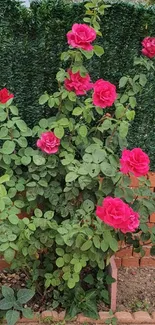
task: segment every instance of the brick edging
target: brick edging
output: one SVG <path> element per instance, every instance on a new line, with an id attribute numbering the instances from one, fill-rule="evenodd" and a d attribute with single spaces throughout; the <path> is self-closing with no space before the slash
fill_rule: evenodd
<path id="1" fill-rule="evenodd" d="M 155 312 L 154 312 L 150 315 L 149 313 L 144 311 L 140 311 L 132 313 L 128 312 L 117 312 L 112 316 L 109 315 L 109 312 L 101 312 L 103 311 L 99 312 L 99 317 L 101 317 L 97 320 L 96 320 L 86 317 L 82 314 L 80 314 L 71 321 L 69 321 L 69 324 L 74 323 L 78 323 L 82 324 L 86 323 L 93 324 L 106 324 L 105 321 L 110 318 L 116 317 L 118 321 L 118 324 L 122 324 L 126 325 L 131 324 L 145 324 L 143 325 L 155 324 Z M 65 311 L 59 313 L 55 311 L 47 311 L 49 310 L 42 312 L 41 315 L 37 314 L 35 316 L 32 320 L 23 318 L 17 323 L 20 324 L 26 324 L 30 323 L 33 324 L 42 323 L 46 323 L 48 322 L 49 324 L 54 322 L 63 322 L 65 319 Z"/>

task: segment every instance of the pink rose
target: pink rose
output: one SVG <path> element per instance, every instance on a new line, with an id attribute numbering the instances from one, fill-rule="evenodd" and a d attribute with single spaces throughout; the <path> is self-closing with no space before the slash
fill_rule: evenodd
<path id="1" fill-rule="evenodd" d="M 132 149 L 134 150 L 129 150 L 125 149 L 123 150 L 121 159 L 120 160 L 121 167 L 120 170 L 123 174 L 126 174 L 130 172 L 135 176 L 138 177 L 144 176 L 148 173 L 149 169 L 149 165 L 150 161 L 148 155 L 141 150 L 143 149 L 137 148 Z"/>
<path id="2" fill-rule="evenodd" d="M 90 82 L 90 77 L 87 73 L 85 77 L 81 77 L 80 72 L 74 73 L 70 70 L 68 70 L 69 78 L 70 79 L 66 78 L 64 84 L 65 84 L 65 88 L 69 91 L 73 91 L 77 94 L 75 95 L 85 95 L 86 91 L 87 91 L 93 88 L 93 83 Z"/>
<path id="3" fill-rule="evenodd" d="M 53 132 L 49 131 L 41 134 L 41 138 L 38 140 L 37 141 L 37 147 L 38 147 L 44 152 L 48 154 L 53 154 L 57 152 L 59 148 L 60 143 L 60 139 L 57 138 Z"/>
<path id="4" fill-rule="evenodd" d="M 6 89 L 8 88 L 4 88 L 0 90 L 0 103 L 5 104 L 9 99 L 14 98 L 14 95 L 9 93 L 10 92 Z"/>
<path id="5" fill-rule="evenodd" d="M 100 108 L 104 108 L 112 106 L 117 97 L 116 89 L 115 85 L 112 84 L 108 81 L 102 80 L 104 79 L 99 79 L 99 80 L 95 82 L 94 87 L 93 99 L 93 103 L 95 106 L 99 106 Z"/>
<path id="6" fill-rule="evenodd" d="M 72 30 L 67 33 L 67 38 L 69 46 L 70 45 L 74 48 L 80 48 L 87 51 L 91 51 L 93 48 L 93 47 L 90 43 L 94 41 L 96 38 L 96 31 L 91 27 L 85 24 L 79 24 L 75 23 L 72 27 Z"/>
<path id="7" fill-rule="evenodd" d="M 113 227 L 113 228 L 121 230 L 123 233 L 132 232 L 133 232 L 138 228 L 139 224 L 139 214 L 132 209 L 129 205 L 125 203 L 119 198 L 116 198 L 108 197 L 103 200 L 102 205 L 103 206 L 97 206 L 96 213 L 97 216 L 106 224 Z"/>
<path id="8" fill-rule="evenodd" d="M 155 37 L 146 37 L 142 42 L 143 47 L 142 52 L 144 55 L 150 58 L 151 58 L 155 57 Z"/>

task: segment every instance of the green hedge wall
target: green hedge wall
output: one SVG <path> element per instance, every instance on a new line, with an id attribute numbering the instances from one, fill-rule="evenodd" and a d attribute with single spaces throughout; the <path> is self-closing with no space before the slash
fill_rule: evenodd
<path id="1" fill-rule="evenodd" d="M 5 86 L 16 94 L 16 100 L 20 108 L 21 114 L 26 121 L 31 125 L 35 123 L 42 117 L 53 113 L 47 106 L 43 108 L 39 106 L 38 101 L 39 96 L 46 90 L 52 92 L 56 87 L 55 75 L 60 65 L 60 52 L 67 47 L 66 37 L 66 33 L 71 27 L 74 22 L 82 22 L 84 10 L 83 4 L 64 5 L 61 0 L 43 0 L 39 3 L 34 1 L 31 6 L 31 10 L 23 7 L 16 0 L 0 0 L 0 88 Z M 141 46 L 141 41 L 146 35 L 155 36 L 155 6 L 147 8 L 141 5 L 135 5 L 118 1 L 112 1 L 112 6 L 106 12 L 101 23 L 101 27 L 103 34 L 103 39 L 100 40 L 105 49 L 105 53 L 102 59 L 94 58 L 88 64 L 93 81 L 100 77 L 104 78 L 116 83 L 122 75 L 134 73 L 133 62 L 133 57 L 140 54 Z M 152 161 L 152 170 L 155 170 L 155 83 L 154 75 L 152 75 L 152 79 L 145 90 L 140 99 L 136 111 L 136 118 L 131 128 L 130 133 L 128 138 L 130 147 L 140 146 L 148 153 Z"/>

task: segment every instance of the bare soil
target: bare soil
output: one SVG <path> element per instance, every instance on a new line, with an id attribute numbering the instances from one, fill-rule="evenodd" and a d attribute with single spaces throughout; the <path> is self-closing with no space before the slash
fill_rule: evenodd
<path id="1" fill-rule="evenodd" d="M 117 311 L 125 311 L 134 312 L 140 310 L 151 312 L 155 311 L 155 268 L 149 268 L 151 267 L 147 268 L 122 268 L 118 270 L 118 281 L 117 304 Z"/>

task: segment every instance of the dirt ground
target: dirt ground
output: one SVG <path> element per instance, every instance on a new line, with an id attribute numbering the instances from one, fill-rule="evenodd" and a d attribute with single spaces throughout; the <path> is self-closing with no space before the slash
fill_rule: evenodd
<path id="1" fill-rule="evenodd" d="M 117 311 L 125 311 L 134 312 L 140 310 L 146 311 L 150 312 L 155 311 L 155 268 L 135 268 L 129 269 L 123 268 L 118 270 L 118 282 L 117 305 Z"/>

